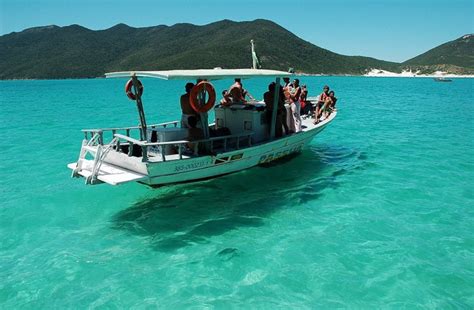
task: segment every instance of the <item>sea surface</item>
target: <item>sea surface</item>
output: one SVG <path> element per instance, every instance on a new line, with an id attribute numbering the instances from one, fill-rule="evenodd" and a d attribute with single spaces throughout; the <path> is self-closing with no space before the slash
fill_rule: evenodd
<path id="1" fill-rule="evenodd" d="M 427 78 L 302 77 L 300 83 L 308 85 L 310 95 L 317 95 L 325 83 L 334 89 L 338 98 L 339 115 L 301 154 L 266 167 L 258 167 L 209 181 L 154 189 L 138 184 L 85 186 L 83 179 L 72 179 L 67 164 L 77 160 L 82 137 L 81 128 L 138 125 L 136 107 L 124 94 L 125 79 L 2 81 L 0 87 L 0 309 L 130 308 L 203 308 L 310 309 L 343 308 L 474 309 L 474 79 L 455 79 L 450 83 L 440 83 Z M 148 124 L 177 119 L 181 116 L 178 101 L 185 82 L 144 79 L 145 90 L 143 98 Z M 244 80 L 244 87 L 260 99 L 270 80 Z M 230 85 L 231 81 L 219 81 L 215 84 L 218 92 Z"/>

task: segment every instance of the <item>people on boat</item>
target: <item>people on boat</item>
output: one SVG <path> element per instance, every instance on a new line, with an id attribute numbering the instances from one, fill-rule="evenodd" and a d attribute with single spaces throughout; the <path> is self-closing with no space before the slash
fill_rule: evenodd
<path id="1" fill-rule="evenodd" d="M 199 140 L 204 139 L 204 133 L 202 129 L 197 127 L 198 120 L 196 116 L 189 116 L 187 122 L 189 126 L 188 129 L 188 135 L 186 139 L 186 140 L 191 141 L 195 141 Z M 191 150 L 192 150 L 194 154 L 197 150 L 195 150 L 195 143 L 189 142 L 185 145 Z"/>
<path id="2" fill-rule="evenodd" d="M 245 97 L 244 90 L 242 86 L 241 80 L 240 78 L 236 78 L 234 82 L 230 87 L 228 91 L 228 95 L 231 101 L 231 104 L 245 104 L 246 102 Z"/>
<path id="3" fill-rule="evenodd" d="M 242 94 L 245 101 L 247 97 L 252 101 L 256 101 L 254 97 L 244 88 L 242 82 L 240 78 L 236 78 L 235 81 L 239 83 L 242 89 Z"/>
<path id="4" fill-rule="evenodd" d="M 285 132 L 288 133 L 288 129 L 286 125 L 286 110 L 284 106 L 285 102 L 283 94 L 283 88 L 280 86 L 278 90 L 280 92 L 279 95 L 276 118 L 275 127 L 275 137 L 281 137 L 283 134 L 283 128 L 285 128 Z M 274 106 L 274 101 L 275 91 L 276 85 L 274 81 L 268 85 L 268 91 L 264 93 L 264 100 L 266 107 L 266 115 L 268 123 L 270 125 L 273 116 Z"/>
<path id="5" fill-rule="evenodd" d="M 223 90 L 222 93 L 222 97 L 224 97 L 220 100 L 220 104 L 223 106 L 230 106 L 232 104 L 232 100 L 228 91 L 229 90 Z"/>
<path id="6" fill-rule="evenodd" d="M 325 100 L 320 109 L 319 107 L 319 103 L 317 110 L 315 114 L 315 119 L 314 123 L 318 123 L 320 121 L 321 117 L 327 118 L 332 112 L 336 110 L 335 107 L 337 100 L 335 96 L 335 92 L 333 91 L 329 91 Z"/>
<path id="7" fill-rule="evenodd" d="M 324 116 L 325 118 L 329 116 L 332 112 L 336 110 L 335 106 L 337 101 L 337 98 L 335 97 L 335 93 L 334 91 L 330 91 L 329 94 L 329 96 L 327 100 L 327 107 L 323 109 Z"/>
<path id="8" fill-rule="evenodd" d="M 191 90 L 194 86 L 194 84 L 192 83 L 187 83 L 185 86 L 185 94 L 181 95 L 180 100 L 181 110 L 182 108 L 181 127 L 184 128 L 189 128 L 188 120 L 190 116 L 192 116 L 199 117 L 197 112 L 191 107 L 190 100 L 190 94 Z"/>
<path id="9" fill-rule="evenodd" d="M 331 111 L 337 110 L 336 109 L 335 107 L 337 100 L 336 96 L 335 98 L 335 93 L 334 91 L 330 91 L 329 93 L 329 97 L 331 100 L 329 108 L 331 109 Z"/>
<path id="10" fill-rule="evenodd" d="M 306 85 L 304 83 L 301 88 L 300 102 L 301 108 L 301 113 L 302 115 L 306 115 L 311 113 L 312 106 L 310 102 L 307 101 L 308 90 Z"/>
<path id="11" fill-rule="evenodd" d="M 284 84 L 283 86 L 284 90 L 286 90 L 291 86 L 290 79 L 291 78 L 285 77 L 283 78 Z"/>
<path id="12" fill-rule="evenodd" d="M 321 112 L 323 109 L 329 96 L 329 87 L 328 85 L 324 85 L 323 90 L 323 92 L 318 96 L 315 113 L 315 119 L 314 123 L 317 124 L 319 121 L 321 114 Z"/>
<path id="13" fill-rule="evenodd" d="M 300 132 L 302 129 L 302 122 L 300 112 L 301 108 L 300 101 L 301 89 L 299 85 L 299 79 L 293 79 L 292 87 L 288 90 L 289 94 L 290 107 L 291 115 L 289 127 L 290 131 L 296 132 Z"/>

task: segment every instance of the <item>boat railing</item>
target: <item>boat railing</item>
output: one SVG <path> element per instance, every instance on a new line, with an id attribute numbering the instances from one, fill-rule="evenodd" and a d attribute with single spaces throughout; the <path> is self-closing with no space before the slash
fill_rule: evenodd
<path id="1" fill-rule="evenodd" d="M 89 136 L 91 139 L 96 133 L 98 136 L 97 144 L 103 145 L 104 141 L 104 133 L 111 133 L 112 137 L 119 132 L 123 132 L 126 136 L 131 137 L 131 133 L 135 131 L 139 131 L 141 128 L 141 126 L 130 126 L 128 127 L 116 127 L 108 128 L 88 129 L 84 129 L 80 130 L 84 133 L 85 140 L 89 140 Z M 152 129 L 163 127 L 162 128 L 172 127 L 176 128 L 180 122 L 178 121 L 171 121 L 173 122 L 168 122 L 149 125 L 148 124 L 147 128 Z"/>
<path id="2" fill-rule="evenodd" d="M 243 141 L 245 144 L 245 148 L 251 146 L 251 138 L 254 132 L 247 132 L 245 133 L 207 138 L 209 139 L 191 140 L 181 140 L 162 142 L 150 142 L 138 140 L 131 137 L 120 134 L 115 134 L 114 137 L 117 138 L 115 150 L 121 150 L 121 144 L 124 140 L 128 145 L 128 156 L 132 156 L 133 150 L 133 145 L 136 145 L 140 147 L 142 151 L 142 161 L 144 162 L 148 161 L 148 155 L 150 147 L 158 148 L 163 162 L 167 161 L 165 148 L 169 146 L 177 148 L 178 158 L 181 160 L 188 145 L 192 145 L 192 155 L 198 156 L 200 145 L 208 145 L 210 153 L 214 153 L 216 144 L 216 142 L 221 141 L 218 145 L 225 153 L 232 145 L 234 149 L 241 149 Z"/>

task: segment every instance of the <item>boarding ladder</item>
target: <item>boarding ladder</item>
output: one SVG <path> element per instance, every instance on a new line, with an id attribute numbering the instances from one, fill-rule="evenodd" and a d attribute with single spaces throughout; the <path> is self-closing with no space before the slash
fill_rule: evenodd
<path id="1" fill-rule="evenodd" d="M 75 168 L 72 173 L 72 177 L 80 177 L 79 173 L 82 169 L 83 164 L 86 156 L 89 152 L 93 157 L 94 155 L 94 160 L 91 172 L 85 179 L 85 183 L 92 185 L 96 184 L 101 182 L 97 178 L 101 167 L 107 155 L 117 142 L 118 138 L 113 138 L 111 142 L 105 146 L 98 143 L 100 137 L 100 133 L 95 133 L 89 141 L 83 139 L 83 143 L 81 147 L 81 151 Z M 96 148 L 92 147 L 96 144 Z"/>

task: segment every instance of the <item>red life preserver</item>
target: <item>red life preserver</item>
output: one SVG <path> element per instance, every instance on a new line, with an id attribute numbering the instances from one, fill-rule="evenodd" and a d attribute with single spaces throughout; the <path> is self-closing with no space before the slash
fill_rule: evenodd
<path id="1" fill-rule="evenodd" d="M 201 81 L 191 89 L 190 96 L 190 104 L 193 110 L 199 113 L 204 113 L 210 110 L 213 106 L 215 102 L 216 97 L 216 93 L 214 88 L 211 83 L 205 81 Z M 202 91 L 207 92 L 209 97 L 206 103 L 201 106 L 199 102 L 198 97 Z"/>
<path id="2" fill-rule="evenodd" d="M 132 91 L 133 83 L 133 79 L 131 79 L 126 83 L 125 87 L 125 91 L 127 95 L 128 98 L 132 100 L 136 100 L 137 98 L 136 93 L 135 95 Z M 140 80 L 137 80 L 139 96 L 141 97 L 143 93 L 144 88 Z"/>

